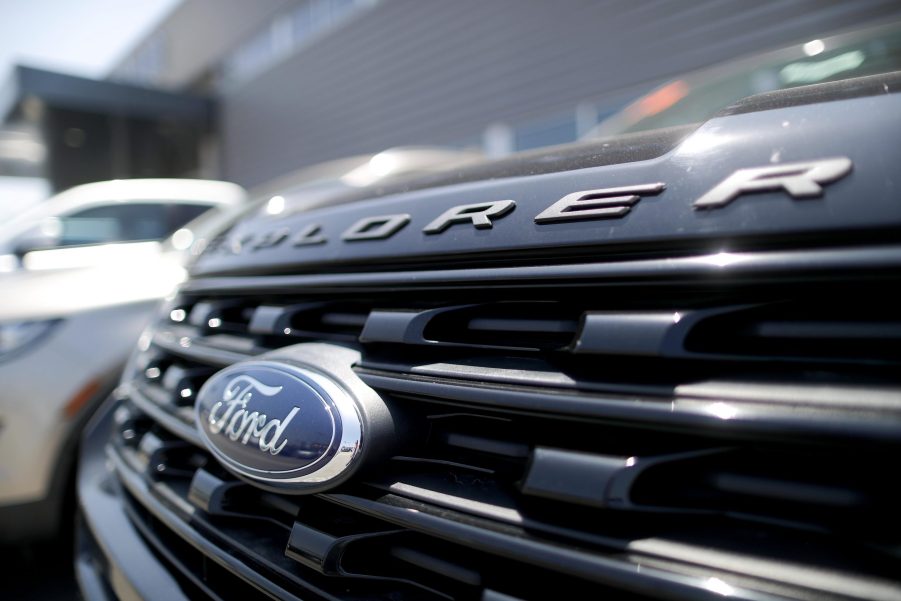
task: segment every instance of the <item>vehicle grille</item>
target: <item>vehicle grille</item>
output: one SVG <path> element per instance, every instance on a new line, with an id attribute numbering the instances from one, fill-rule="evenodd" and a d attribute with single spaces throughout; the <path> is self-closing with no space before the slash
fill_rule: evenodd
<path id="1" fill-rule="evenodd" d="M 314 599 L 544 599 L 563 594 L 621 599 L 746 597 L 901 599 L 898 495 L 893 482 L 901 438 L 901 332 L 898 248 L 877 249 L 727 257 L 732 269 L 718 256 L 659 263 L 566 265 L 539 272 L 496 269 L 382 276 L 343 274 L 340 280 L 310 276 L 194 280 L 166 307 L 121 389 L 114 441 L 108 448 L 129 514 L 148 543 L 198 597 Z M 205 379 L 224 366 L 278 347 L 312 341 L 355 345 L 364 354 L 356 373 L 403 417 L 404 435 L 393 457 L 329 493 L 296 497 L 262 491 L 231 476 L 204 450 L 194 425 L 193 398 Z"/>

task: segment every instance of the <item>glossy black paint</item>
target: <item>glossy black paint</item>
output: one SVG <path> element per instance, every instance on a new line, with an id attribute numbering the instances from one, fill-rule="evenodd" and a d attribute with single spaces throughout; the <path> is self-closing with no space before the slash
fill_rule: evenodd
<path id="1" fill-rule="evenodd" d="M 895 136 L 896 124 L 901 122 L 901 95 L 885 94 L 711 119 L 661 157 L 628 163 L 438 187 L 279 217 L 264 216 L 248 219 L 234 227 L 223 244 L 201 256 L 193 268 L 195 276 L 313 270 L 327 266 L 389 264 L 462 258 L 477 252 L 482 262 L 496 255 L 499 260 L 541 256 L 567 249 L 605 257 L 605 248 L 664 253 L 681 247 L 729 250 L 756 241 L 836 233 L 859 234 L 901 225 L 901 205 L 897 202 L 895 185 L 896 165 L 901 164 L 901 148 Z M 826 186 L 822 197 L 798 200 L 781 190 L 744 194 L 718 209 L 695 211 L 691 205 L 737 170 L 845 156 L 855 165 L 852 173 Z M 535 217 L 569 194 L 582 191 L 659 183 L 667 187 L 659 194 L 646 197 L 625 214 L 612 218 L 536 224 Z M 456 206 L 507 200 L 517 203 L 512 212 L 494 219 L 493 228 L 479 229 L 467 223 L 455 224 L 439 234 L 428 235 L 423 229 L 443 213 Z M 387 238 L 349 243 L 341 240 L 341 234 L 363 217 L 410 214 L 410 222 Z M 281 227 L 300 234 L 317 224 L 326 243 L 298 248 L 288 243 L 254 250 L 254 241 Z"/>

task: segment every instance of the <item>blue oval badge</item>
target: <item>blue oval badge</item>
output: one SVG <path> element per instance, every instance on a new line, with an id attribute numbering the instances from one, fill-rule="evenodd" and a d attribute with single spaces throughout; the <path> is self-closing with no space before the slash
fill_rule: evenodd
<path id="1" fill-rule="evenodd" d="M 317 488 L 338 478 L 348 470 L 359 452 L 362 439 L 362 422 L 354 400 L 344 388 L 324 374 L 291 364 L 262 360 L 238 363 L 218 372 L 208 379 L 199 392 L 195 408 L 197 424 L 210 451 L 231 471 L 259 482 L 286 488 Z"/>

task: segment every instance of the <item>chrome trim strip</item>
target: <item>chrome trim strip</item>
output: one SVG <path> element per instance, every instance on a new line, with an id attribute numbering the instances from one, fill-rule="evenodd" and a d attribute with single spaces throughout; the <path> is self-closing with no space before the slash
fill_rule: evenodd
<path id="1" fill-rule="evenodd" d="M 835 280 L 835 270 L 848 270 L 850 277 L 860 277 L 866 270 L 889 270 L 901 268 L 901 244 L 805 250 L 752 252 L 726 252 L 675 258 L 537 266 L 390 272 L 218 277 L 199 277 L 187 282 L 181 290 L 188 292 L 232 291 L 237 292 L 289 291 L 317 289 L 317 291 L 367 289 L 383 286 L 403 286 L 407 289 L 436 288 L 471 285 L 480 287 L 491 286 L 506 287 L 518 285 L 539 286 L 560 286 L 566 280 L 583 283 L 586 279 L 598 284 L 615 284 L 625 280 L 653 280 L 668 284 L 677 283 L 680 279 L 715 278 L 719 281 L 757 276 L 791 276 L 794 281 L 825 278 Z"/>

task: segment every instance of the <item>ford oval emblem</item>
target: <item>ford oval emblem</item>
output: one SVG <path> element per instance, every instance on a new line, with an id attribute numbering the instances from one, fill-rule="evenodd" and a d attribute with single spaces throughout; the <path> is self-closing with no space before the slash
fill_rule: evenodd
<path id="1" fill-rule="evenodd" d="M 359 457 L 363 440 L 363 420 L 352 393 L 325 372 L 286 362 L 270 360 L 253 360 L 235 364 L 218 372 L 208 379 L 199 392 L 195 409 L 197 425 L 208 448 L 225 467 L 240 476 L 276 489 L 319 490 L 342 479 Z"/>

